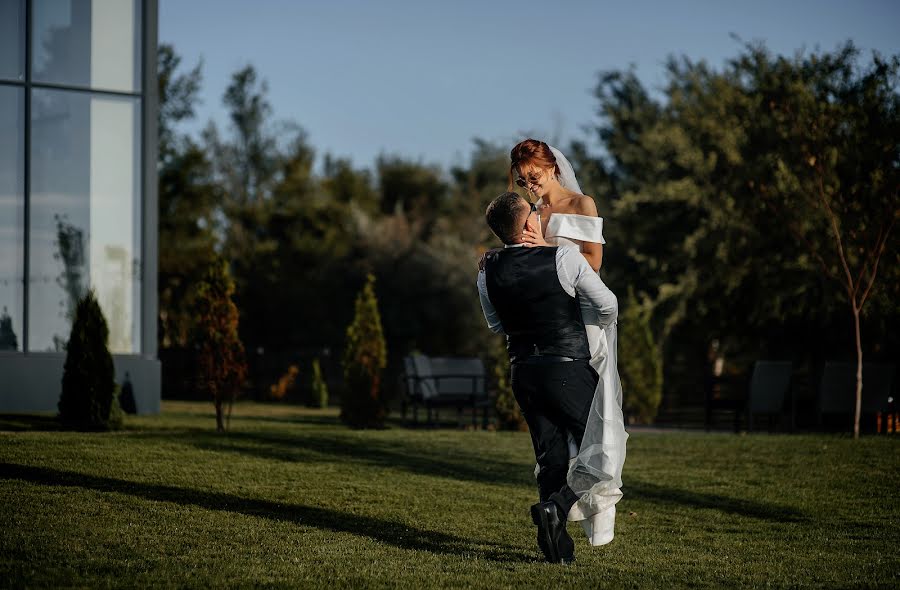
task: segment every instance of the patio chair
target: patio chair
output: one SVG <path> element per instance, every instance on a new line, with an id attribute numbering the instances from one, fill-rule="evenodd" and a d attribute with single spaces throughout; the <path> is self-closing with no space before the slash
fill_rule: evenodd
<path id="1" fill-rule="evenodd" d="M 818 424 L 822 426 L 824 416 L 828 414 L 847 414 L 851 422 L 855 413 L 856 379 L 857 363 L 827 362 L 824 367 L 820 384 L 818 407 Z M 890 364 L 863 363 L 863 387 L 861 407 L 861 415 L 873 415 L 887 410 L 888 402 L 892 389 L 895 366 Z"/>
<path id="2" fill-rule="evenodd" d="M 780 415 L 784 405 L 785 397 L 790 388 L 792 369 L 792 363 L 788 361 L 757 361 L 754 365 L 749 387 L 746 410 L 747 416 L 748 431 L 753 432 L 754 415 L 761 414 L 766 414 L 770 416 L 770 427 L 771 425 L 771 416 Z M 793 430 L 794 420 L 794 404 L 792 399 L 791 408 L 791 430 Z"/>
<path id="3" fill-rule="evenodd" d="M 472 425 L 477 426 L 477 411 L 481 408 L 483 426 L 487 425 L 490 402 L 486 386 L 486 374 L 483 362 L 479 358 L 429 357 L 417 354 L 408 356 L 404 360 L 405 373 L 401 378 L 405 386 L 407 395 L 403 402 L 402 416 L 405 423 L 408 404 L 412 406 L 414 423 L 418 423 L 418 406 L 424 406 L 427 412 L 427 424 L 431 425 L 439 418 L 438 412 L 441 407 L 455 407 L 461 424 L 463 408 L 470 407 L 472 411 Z"/>

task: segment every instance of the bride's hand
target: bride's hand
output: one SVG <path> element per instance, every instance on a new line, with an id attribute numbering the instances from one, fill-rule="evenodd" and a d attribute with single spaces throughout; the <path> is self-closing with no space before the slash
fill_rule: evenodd
<path id="1" fill-rule="evenodd" d="M 546 246 L 550 245 L 543 237 L 540 225 L 535 226 L 529 221 L 526 226 L 526 228 L 523 232 L 523 242 L 526 247 Z"/>

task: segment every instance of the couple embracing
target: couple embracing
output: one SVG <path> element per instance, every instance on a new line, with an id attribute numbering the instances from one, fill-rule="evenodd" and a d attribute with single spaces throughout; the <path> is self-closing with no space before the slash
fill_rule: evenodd
<path id="1" fill-rule="evenodd" d="M 616 365 L 616 340 L 617 298 L 597 275 L 602 259 L 602 222 L 592 198 L 582 194 L 572 167 L 560 151 L 530 138 L 516 145 L 511 152 L 510 181 L 527 190 L 537 201 L 530 202 L 511 191 L 494 198 L 486 210 L 486 222 L 505 247 L 486 253 L 476 280 L 482 307 L 489 329 L 506 335 L 513 393 L 528 424 L 537 463 L 535 470 L 540 500 L 530 508 L 539 546 L 547 561 L 567 563 L 574 559 L 574 542 L 566 529 L 566 521 L 580 521 L 591 545 L 603 545 L 613 540 L 616 504 L 621 497 L 621 476 L 627 436 L 621 408 L 622 392 Z"/>

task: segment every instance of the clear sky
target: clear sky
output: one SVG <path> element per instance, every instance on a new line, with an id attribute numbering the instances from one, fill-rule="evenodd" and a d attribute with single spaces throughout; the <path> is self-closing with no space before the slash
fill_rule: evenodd
<path id="1" fill-rule="evenodd" d="M 762 40 L 775 52 L 792 55 L 799 48 L 832 50 L 849 38 L 867 53 L 900 54 L 900 0 L 801 0 L 612 2 L 607 0 L 554 2 L 470 0 L 160 0 L 159 40 L 173 45 L 189 66 L 202 57 L 204 80 L 197 122 L 184 129 L 194 132 L 210 119 L 228 124 L 220 99 L 233 71 L 251 62 L 268 82 L 275 118 L 294 120 L 305 128 L 316 151 L 351 158 L 357 166 L 369 166 L 380 152 L 396 154 L 447 167 L 466 162 L 475 136 L 511 145 L 527 134 L 564 145 L 573 138 L 585 138 L 582 126 L 593 121 L 597 103 L 592 94 L 599 71 L 635 66 L 640 78 L 651 87 L 663 84 L 665 58 L 672 54 L 705 60 L 717 67 L 742 49 L 731 33 L 747 41 Z"/>

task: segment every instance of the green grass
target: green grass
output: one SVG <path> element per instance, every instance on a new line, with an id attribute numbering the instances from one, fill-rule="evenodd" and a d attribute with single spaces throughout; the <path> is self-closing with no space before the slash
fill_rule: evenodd
<path id="1" fill-rule="evenodd" d="M 0 587 L 114 586 L 477 587 L 546 587 L 793 586 L 820 587 L 900 586 L 900 508 L 900 437 L 869 437 L 856 442 L 845 437 L 636 432 L 630 437 L 615 541 L 606 547 L 590 548 L 576 526 L 577 562 L 568 567 L 541 562 L 527 509 L 536 496 L 532 476 L 533 456 L 527 434 L 392 428 L 382 431 L 351 431 L 339 425 L 334 412 L 252 404 L 238 405 L 228 435 L 215 434 L 211 404 L 165 403 L 162 416 L 130 418 L 123 433 L 58 432 L 50 419 L 0 417 Z"/>

